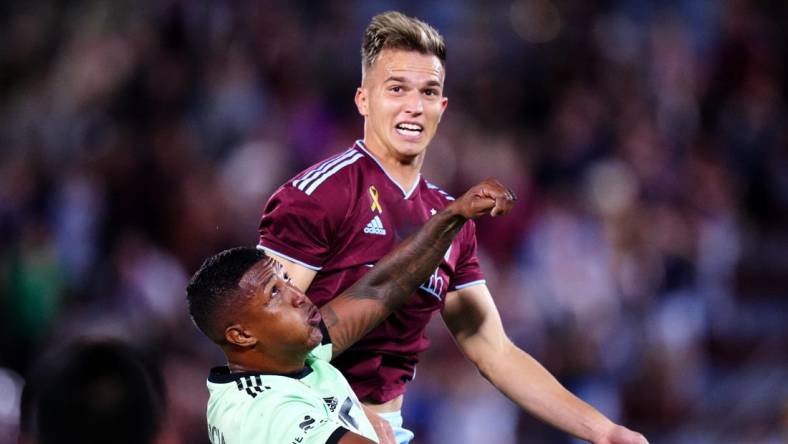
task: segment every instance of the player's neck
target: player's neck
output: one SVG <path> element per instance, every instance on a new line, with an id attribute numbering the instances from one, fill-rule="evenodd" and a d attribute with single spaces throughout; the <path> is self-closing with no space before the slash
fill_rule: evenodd
<path id="1" fill-rule="evenodd" d="M 245 372 L 258 372 L 284 374 L 297 372 L 303 369 L 306 363 L 306 355 L 297 358 L 281 359 L 276 359 L 269 356 L 265 356 L 255 353 L 226 353 L 228 363 L 228 367 L 232 373 Z"/>
<path id="2" fill-rule="evenodd" d="M 393 179 L 403 190 L 411 190 L 418 180 L 424 158 L 424 152 L 414 157 L 401 157 L 372 141 L 365 139 L 364 144 L 367 149 L 375 158 L 391 179 Z"/>

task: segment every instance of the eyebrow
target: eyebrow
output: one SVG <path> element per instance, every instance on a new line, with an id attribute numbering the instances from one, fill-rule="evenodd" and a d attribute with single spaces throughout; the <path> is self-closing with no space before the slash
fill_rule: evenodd
<path id="1" fill-rule="evenodd" d="M 394 81 L 395 82 L 408 83 L 405 77 L 397 76 L 389 76 L 384 82 Z"/>
<path id="2" fill-rule="evenodd" d="M 271 272 L 261 283 L 261 288 L 263 288 L 263 289 L 273 280 L 276 275 L 276 274 L 272 269 Z"/>
<path id="3" fill-rule="evenodd" d="M 271 269 L 268 269 L 272 271 L 265 279 L 261 282 L 259 287 L 261 294 L 265 295 L 266 298 L 263 302 L 264 305 L 266 305 L 270 302 L 272 298 L 270 293 L 268 294 L 265 293 L 265 290 L 277 274 Z"/>
<path id="4" fill-rule="evenodd" d="M 268 262 L 271 266 L 267 269 L 271 271 L 266 278 L 260 282 L 261 288 L 265 288 L 275 276 L 276 272 L 273 267 L 275 262 L 272 263 L 273 260 L 269 258 Z M 247 278 L 247 274 L 244 275 L 239 283 L 239 288 L 245 281 L 247 286 L 250 279 L 255 281 L 255 277 L 251 276 Z M 253 272 L 257 275 L 267 272 L 265 271 L 259 272 L 255 271 Z M 252 272 L 251 268 L 247 273 Z"/>
<path id="5" fill-rule="evenodd" d="M 384 80 L 384 83 L 389 82 L 411 83 L 405 77 L 397 76 L 391 76 Z M 441 83 L 439 81 L 435 80 L 429 80 L 426 84 L 427 87 L 442 87 Z"/>

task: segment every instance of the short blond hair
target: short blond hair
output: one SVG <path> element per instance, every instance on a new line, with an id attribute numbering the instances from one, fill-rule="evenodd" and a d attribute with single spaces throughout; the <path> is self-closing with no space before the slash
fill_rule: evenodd
<path id="1" fill-rule="evenodd" d="M 374 63 L 383 49 L 397 49 L 415 51 L 425 54 L 436 55 L 445 69 L 446 53 L 446 48 L 444 40 L 440 33 L 427 23 L 395 11 L 389 11 L 373 17 L 365 31 L 361 49 L 362 69 L 362 75 Z"/>

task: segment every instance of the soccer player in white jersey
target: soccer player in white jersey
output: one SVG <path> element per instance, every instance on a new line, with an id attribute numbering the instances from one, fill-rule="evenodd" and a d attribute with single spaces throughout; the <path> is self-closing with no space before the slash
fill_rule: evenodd
<path id="1" fill-rule="evenodd" d="M 513 205 L 514 195 L 497 182 L 488 180 L 476 186 L 436 215 L 415 234 L 382 259 L 372 272 L 319 309 L 296 287 L 291 284 L 281 265 L 259 249 L 242 247 L 224 251 L 206 260 L 190 281 L 187 291 L 190 313 L 197 327 L 220 347 L 227 357 L 227 365 L 212 369 L 208 381 L 210 396 L 207 409 L 208 431 L 212 444 L 245 444 L 249 443 L 304 444 L 330 443 L 353 444 L 379 442 L 376 432 L 346 379 L 329 361 L 361 337 L 398 307 L 436 267 L 467 220 L 488 213 L 494 216 L 508 213 Z"/>
<path id="2" fill-rule="evenodd" d="M 366 29 L 362 45 L 362 80 L 354 98 L 359 112 L 364 118 L 364 137 L 346 151 L 300 173 L 277 190 L 266 205 L 260 224 L 260 247 L 283 264 L 294 281 L 320 307 L 364 275 L 400 238 L 428 220 L 432 213 L 442 208 L 452 199 L 420 175 L 427 148 L 449 103 L 444 94 L 446 47 L 440 34 L 428 24 L 392 11 L 374 17 Z M 343 372 L 379 427 L 385 427 L 381 418 L 389 422 L 398 443 L 407 443 L 414 435 L 402 426 L 401 410 L 407 381 L 412 379 L 419 354 L 429 345 L 424 331 L 432 313 L 439 312 L 462 351 L 495 387 L 529 413 L 579 438 L 599 444 L 639 444 L 647 441 L 639 434 L 618 425 L 566 390 L 544 367 L 508 339 L 476 258 L 476 241 L 473 225 L 468 223 L 441 264 L 410 300 L 333 363 Z"/>

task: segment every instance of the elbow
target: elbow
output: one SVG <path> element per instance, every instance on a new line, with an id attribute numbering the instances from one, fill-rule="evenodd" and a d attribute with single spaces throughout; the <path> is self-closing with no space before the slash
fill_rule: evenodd
<path id="1" fill-rule="evenodd" d="M 494 373 L 495 365 L 487 361 L 482 361 L 480 362 L 474 362 L 475 367 L 476 365 L 477 370 L 482 377 L 490 382 L 494 382 Z"/>
<path id="2" fill-rule="evenodd" d="M 505 372 L 508 363 L 512 361 L 512 353 L 515 346 L 507 339 L 499 344 L 493 345 L 487 345 L 481 353 L 468 356 L 471 361 L 483 377 L 489 381 L 494 383 L 500 373 Z"/>

